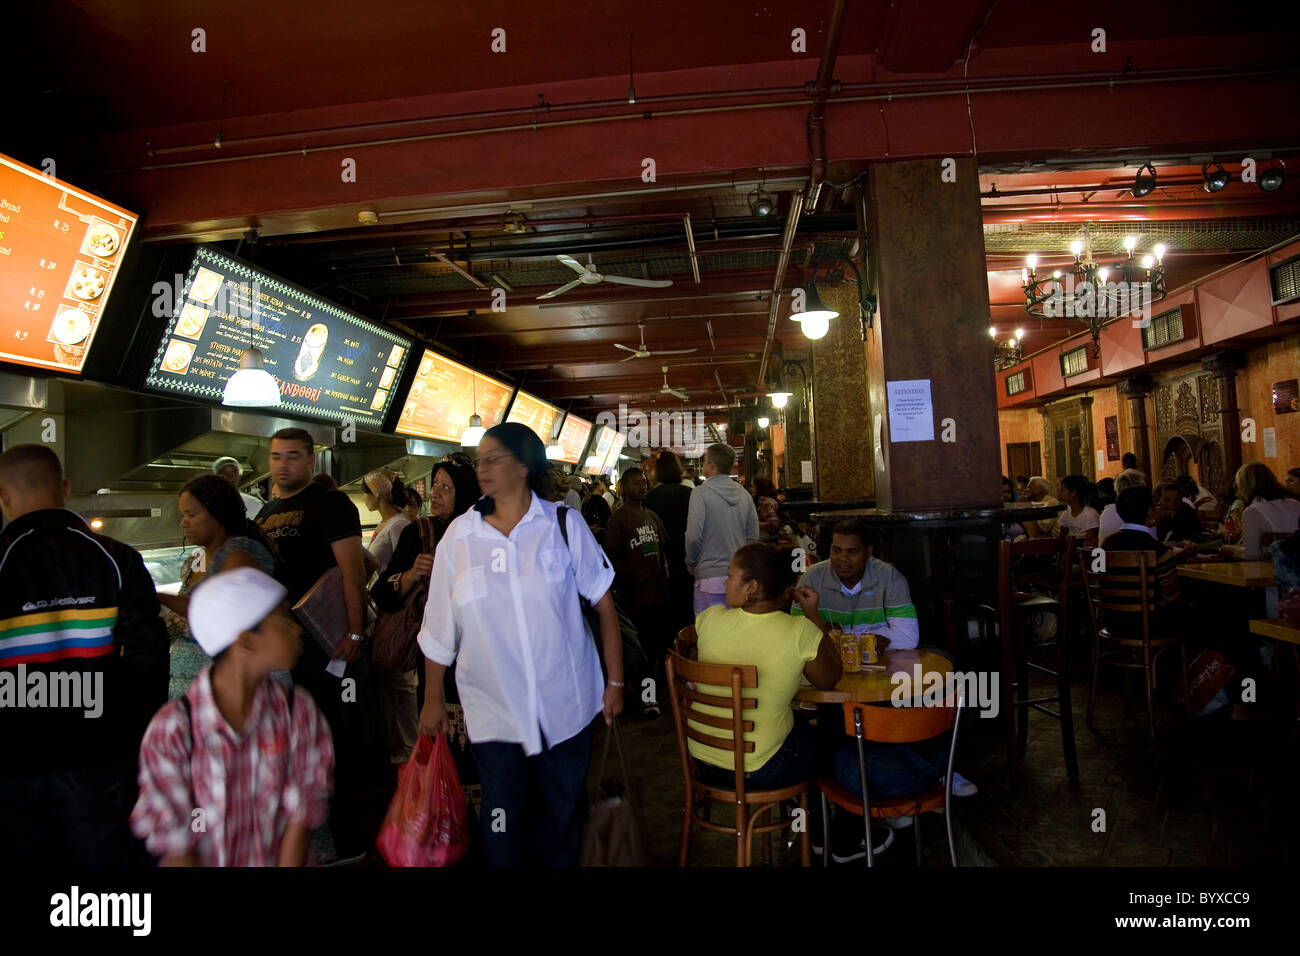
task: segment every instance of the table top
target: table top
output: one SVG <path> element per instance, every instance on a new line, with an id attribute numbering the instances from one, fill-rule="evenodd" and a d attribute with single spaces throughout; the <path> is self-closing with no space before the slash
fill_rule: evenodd
<path id="1" fill-rule="evenodd" d="M 1178 575 L 1182 577 L 1245 588 L 1270 587 L 1276 585 L 1272 561 L 1243 561 L 1241 562 L 1216 562 L 1190 563 L 1178 566 Z"/>
<path id="2" fill-rule="evenodd" d="M 1295 644 L 1300 645 L 1300 628 L 1285 619 L 1265 619 L 1249 621 L 1250 631 L 1255 634 Z"/>
<path id="3" fill-rule="evenodd" d="M 952 672 L 952 662 L 942 654 L 927 650 L 913 649 L 882 652 L 880 663 L 886 665 L 884 670 L 866 670 L 856 673 L 845 673 L 834 689 L 821 690 L 811 686 L 801 686 L 795 696 L 796 700 L 820 703 L 841 703 L 851 700 L 862 703 L 876 703 L 890 700 L 895 687 L 891 678 L 894 673 L 904 672 L 913 677 L 915 665 L 919 663 L 923 675 L 933 671 L 946 675 Z M 914 694 L 919 695 L 924 688 L 916 686 Z"/>
<path id="4" fill-rule="evenodd" d="M 812 512 L 811 519 L 818 522 L 851 518 L 859 518 L 870 523 L 887 524 L 909 524 L 919 522 L 962 522 L 974 520 L 997 520 L 1006 522 L 1043 519 L 1053 517 L 1064 510 L 1064 505 L 1050 505 L 1028 502 L 1018 502 L 986 507 L 946 508 L 927 510 L 916 510 L 873 508 L 863 509 L 859 508 L 825 512 Z"/>

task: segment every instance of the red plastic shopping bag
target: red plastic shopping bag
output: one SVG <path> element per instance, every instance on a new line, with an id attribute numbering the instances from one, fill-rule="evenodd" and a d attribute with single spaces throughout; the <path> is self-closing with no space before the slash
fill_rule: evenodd
<path id="1" fill-rule="evenodd" d="M 400 769 L 397 788 L 377 840 L 377 847 L 387 863 L 395 867 L 445 866 L 455 863 L 465 855 L 469 845 L 467 805 L 445 735 L 440 732 L 435 740 L 422 735 L 410 760 Z"/>

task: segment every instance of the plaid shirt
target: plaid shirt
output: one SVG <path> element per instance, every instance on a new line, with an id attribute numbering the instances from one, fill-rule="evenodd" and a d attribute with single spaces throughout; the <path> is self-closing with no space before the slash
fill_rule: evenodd
<path id="1" fill-rule="evenodd" d="M 130 818 L 133 831 L 156 857 L 193 852 L 200 866 L 275 866 L 286 827 L 296 822 L 317 828 L 327 818 L 334 756 L 329 728 L 309 694 L 298 690 L 291 715 L 285 690 L 269 677 L 256 689 L 243 733 L 236 734 L 221 715 L 213 698 L 210 666 L 198 674 L 186 693 L 192 712 L 193 747 L 184 709 L 180 701 L 171 701 L 155 715 L 145 735 L 140 753 L 139 798 Z"/>

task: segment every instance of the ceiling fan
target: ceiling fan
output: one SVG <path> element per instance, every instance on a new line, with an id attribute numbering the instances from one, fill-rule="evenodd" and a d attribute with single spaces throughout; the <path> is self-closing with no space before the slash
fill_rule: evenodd
<path id="1" fill-rule="evenodd" d="M 614 347 L 632 353 L 617 364 L 635 359 L 650 357 L 655 355 L 678 354 L 687 354 L 695 352 L 698 348 L 667 350 L 647 350 L 645 340 L 645 323 L 637 323 L 640 331 L 640 347 L 635 349 L 615 342 Z"/>
<path id="2" fill-rule="evenodd" d="M 661 368 L 664 376 L 664 383 L 660 391 L 661 394 L 670 394 L 675 396 L 684 401 L 689 400 L 689 394 L 682 390 L 671 387 L 668 384 L 667 376 L 668 366 L 664 364 Z"/>
<path id="3" fill-rule="evenodd" d="M 620 284 L 643 287 L 666 288 L 673 284 L 672 280 L 649 280 L 616 275 L 604 275 L 597 271 L 590 253 L 588 264 L 584 266 L 571 256 L 561 254 L 557 256 L 558 260 L 578 273 L 578 277 L 562 286 L 537 297 L 539 300 L 552 298 L 581 284 L 592 285 L 605 281 Z"/>

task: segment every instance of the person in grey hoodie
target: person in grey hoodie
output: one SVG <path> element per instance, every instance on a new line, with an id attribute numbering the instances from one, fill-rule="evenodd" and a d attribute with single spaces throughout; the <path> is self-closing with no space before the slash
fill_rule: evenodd
<path id="1" fill-rule="evenodd" d="M 685 535 L 685 559 L 687 570 L 695 577 L 694 610 L 697 615 L 710 606 L 726 602 L 726 580 L 732 555 L 741 547 L 759 540 L 758 519 L 753 499 L 740 483 L 729 477 L 736 454 L 729 445 L 718 443 L 706 448 L 701 474 L 706 479 L 691 492 Z"/>

